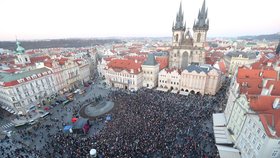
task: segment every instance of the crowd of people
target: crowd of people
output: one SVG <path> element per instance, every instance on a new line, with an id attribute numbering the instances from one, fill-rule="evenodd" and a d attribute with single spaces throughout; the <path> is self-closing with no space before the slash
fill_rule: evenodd
<path id="1" fill-rule="evenodd" d="M 106 99 L 113 101 L 115 106 L 110 113 L 112 120 L 106 122 L 105 126 L 92 134 L 85 135 L 67 134 L 62 132 L 63 127 L 68 123 L 64 117 L 63 112 L 67 111 L 71 111 L 74 117 L 83 105 L 96 100 L 100 99 L 100 96 L 81 102 L 77 101 L 75 105 L 58 109 L 57 113 L 63 113 L 59 118 L 53 118 L 51 115 L 49 123 L 37 124 L 28 130 L 18 131 L 18 135 L 24 142 L 28 141 L 32 144 L 41 143 L 41 147 L 32 146 L 28 146 L 20 141 L 10 140 L 9 145 L 0 147 L 0 156 L 9 157 L 13 157 L 18 154 L 21 157 L 65 157 L 76 158 L 88 157 L 90 149 L 96 149 L 99 157 L 197 157 L 219 157 L 215 144 L 212 126 L 212 114 L 226 104 L 226 89 L 228 84 L 227 82 L 215 96 L 191 94 L 186 96 L 178 94 L 162 92 L 151 89 L 141 89 L 136 92 L 130 92 L 122 90 L 115 91 L 111 91 Z M 13 146 L 18 146 L 13 153 L 9 153 L 7 149 L 13 148 Z M 94 122 L 105 122 L 105 117 Z"/>
<path id="2" fill-rule="evenodd" d="M 110 113 L 113 119 L 107 123 L 105 127 L 97 134 L 82 139 L 78 136 L 74 135 L 56 134 L 51 143 L 55 154 L 63 156 L 67 155 L 71 157 L 85 157 L 89 154 L 89 150 L 93 148 L 96 149 L 99 157 L 206 157 L 219 157 L 215 144 L 212 126 L 212 114 L 219 109 L 220 106 L 226 103 L 226 90 L 224 86 L 216 96 L 204 96 L 193 94 L 186 96 L 170 93 L 160 92 L 155 90 L 145 89 L 141 89 L 134 93 L 122 91 L 112 91 L 108 98 L 115 103 L 115 108 Z"/>

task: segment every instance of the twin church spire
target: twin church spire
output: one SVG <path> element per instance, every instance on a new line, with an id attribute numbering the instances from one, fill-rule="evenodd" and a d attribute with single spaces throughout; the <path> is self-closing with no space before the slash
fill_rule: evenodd
<path id="1" fill-rule="evenodd" d="M 197 20 L 194 21 L 193 29 L 207 29 L 208 31 L 209 25 L 209 21 L 207 17 L 208 13 L 208 9 L 206 9 L 205 2 L 205 0 L 204 1 L 202 7 L 199 11 L 198 15 Z M 173 25 L 172 29 L 175 30 L 180 30 L 185 31 L 186 29 L 186 23 L 184 21 L 184 14 L 182 10 L 182 3 L 181 1 L 180 5 L 178 13 L 177 13 L 175 25 L 174 26 L 174 22 Z"/>
<path id="2" fill-rule="evenodd" d="M 208 9 L 206 9 L 205 4 L 205 0 L 204 1 L 202 7 L 199 11 L 198 15 L 197 20 L 195 20 L 193 27 L 193 29 L 199 29 L 208 30 L 209 28 L 209 19 L 207 17 L 208 13 Z"/>
<path id="3" fill-rule="evenodd" d="M 184 23 L 184 14 L 182 10 L 182 1 L 180 4 L 179 10 L 176 17 L 176 21 L 175 26 L 173 22 L 173 26 L 172 29 L 175 30 L 180 30 L 185 31 L 186 27 L 186 23 Z"/>

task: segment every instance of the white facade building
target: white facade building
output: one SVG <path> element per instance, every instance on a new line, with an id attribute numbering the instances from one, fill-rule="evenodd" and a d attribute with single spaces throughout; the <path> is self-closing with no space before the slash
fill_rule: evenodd
<path id="1" fill-rule="evenodd" d="M 181 74 L 180 89 L 182 93 L 185 92 L 189 92 L 193 91 L 193 93 L 199 93 L 203 95 L 206 94 L 215 95 L 216 93 L 220 88 L 222 84 L 222 76 L 220 71 L 209 65 L 195 66 L 197 65 L 189 65 Z"/>
<path id="2" fill-rule="evenodd" d="M 65 58 L 59 58 L 61 59 L 56 59 L 49 61 L 45 61 L 45 66 L 50 67 L 53 71 L 54 72 L 55 84 L 59 93 L 64 93 L 70 90 L 72 90 L 79 86 L 80 82 L 80 76 L 79 67 L 77 63 L 72 60 Z"/>
<path id="3" fill-rule="evenodd" d="M 153 54 L 149 54 L 147 60 L 142 64 L 143 76 L 143 87 L 152 88 L 156 87 L 157 86 L 158 78 L 159 68 L 159 64 L 157 63 Z"/>
<path id="4" fill-rule="evenodd" d="M 241 153 L 242 158 L 260 158 L 267 157 L 276 158 L 280 157 L 280 107 L 279 103 L 280 95 L 280 82 L 278 79 L 278 74 L 276 71 L 269 69 L 252 69 L 244 67 L 239 67 L 237 73 L 234 77 L 233 77 L 229 92 L 229 97 L 225 111 L 226 125 L 227 129 L 230 131 L 232 140 L 234 144 L 233 148 L 238 148 Z"/>
<path id="5" fill-rule="evenodd" d="M 170 90 L 174 92 L 178 92 L 180 89 L 180 84 L 181 74 L 180 70 L 173 68 L 175 69 L 164 69 L 159 72 L 158 76 L 158 90 L 165 91 L 166 91 Z"/>
<path id="6" fill-rule="evenodd" d="M 56 93 L 55 85 L 55 81 L 53 73 L 50 69 L 46 68 L 37 69 L 20 73 L 9 74 L 7 73 L 0 73 L 1 78 L 0 81 L 0 100 L 2 107 L 15 114 L 25 114 L 38 104 L 40 104 Z"/>
<path id="7" fill-rule="evenodd" d="M 225 55 L 224 59 L 228 72 L 229 75 L 233 75 L 236 70 L 239 66 L 248 65 L 250 65 L 254 63 L 258 60 L 256 54 L 253 52 L 240 52 L 236 51 L 238 52 L 230 52 Z"/>
<path id="8" fill-rule="evenodd" d="M 106 83 L 112 87 L 114 87 L 131 90 L 137 90 L 142 87 L 143 83 L 143 74 L 140 63 L 136 63 L 135 61 L 126 59 L 115 59 L 111 61 L 110 61 L 107 66 L 104 70 Z"/>

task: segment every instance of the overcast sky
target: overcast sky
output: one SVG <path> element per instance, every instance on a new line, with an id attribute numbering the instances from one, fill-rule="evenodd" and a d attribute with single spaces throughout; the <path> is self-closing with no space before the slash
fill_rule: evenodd
<path id="1" fill-rule="evenodd" d="M 28 39 L 62 38 L 77 37 L 87 37 L 130 36 L 150 36 L 154 37 L 165 36 L 171 36 L 172 32 L 171 28 L 179 8 L 180 0 L 0 0 L 0 40 L 15 40 L 16 36 L 19 40 Z M 244 35 L 263 34 L 280 32 L 280 0 L 206 0 L 206 5 L 208 8 L 208 17 L 210 21 L 210 26 L 208 34 L 211 37 L 237 36 Z M 200 8 L 204 0 L 182 0 L 183 9 L 187 26 L 191 28 Z"/>

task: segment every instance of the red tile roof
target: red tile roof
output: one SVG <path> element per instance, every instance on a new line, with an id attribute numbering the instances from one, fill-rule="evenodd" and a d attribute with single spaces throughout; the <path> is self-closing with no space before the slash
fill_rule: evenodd
<path id="1" fill-rule="evenodd" d="M 48 61 L 44 61 L 44 66 L 51 68 L 53 67 L 53 63 L 52 60 L 46 60 Z"/>
<path id="2" fill-rule="evenodd" d="M 14 73 L 21 70 L 16 69 L 8 69 L 6 70 L 2 70 L 2 71 L 10 73 Z"/>
<path id="3" fill-rule="evenodd" d="M 268 70 L 252 69 L 245 67 L 240 67 L 238 68 L 237 79 L 237 83 L 239 83 L 240 87 L 240 93 L 257 94 L 261 94 L 262 88 L 262 84 L 263 78 L 277 80 L 277 75 L 278 77 L 277 71 L 273 70 Z"/>
<path id="4" fill-rule="evenodd" d="M 167 68 L 164 70 L 168 73 L 170 73 L 174 71 L 179 72 L 177 73 L 181 74 L 181 70 L 176 68 Z"/>
<path id="5" fill-rule="evenodd" d="M 156 62 L 160 64 L 160 70 L 164 69 L 164 68 L 168 67 L 169 61 L 168 56 L 156 56 L 155 58 Z"/>
<path id="6" fill-rule="evenodd" d="M 110 61 L 116 57 L 106 57 L 108 58 L 102 58 L 106 61 Z"/>
<path id="7" fill-rule="evenodd" d="M 64 65 L 67 60 L 68 62 L 68 59 L 66 58 L 61 58 L 56 60 L 58 61 L 60 65 Z"/>
<path id="8" fill-rule="evenodd" d="M 218 63 L 220 71 L 224 74 L 226 74 L 227 71 L 226 66 L 224 61 L 219 61 Z"/>
<path id="9" fill-rule="evenodd" d="M 250 103 L 250 107 L 258 114 L 265 130 L 267 135 L 270 137 L 280 137 L 280 109 L 275 109 L 273 108 L 273 104 L 276 98 L 280 98 L 280 96 L 247 96 Z M 276 130 L 276 136 L 273 135 L 269 129 L 269 127 Z"/>
<path id="10" fill-rule="evenodd" d="M 30 60 L 32 64 L 33 62 L 33 64 L 37 62 L 42 62 L 48 59 L 50 59 L 50 57 L 48 56 L 40 56 L 36 57 L 31 57 Z"/>
<path id="11" fill-rule="evenodd" d="M 277 80 L 270 80 L 268 81 L 267 82 L 267 83 L 265 87 L 268 89 L 273 85 L 273 88 L 270 94 L 272 96 L 280 96 L 280 80 L 275 81 Z"/>
<path id="12" fill-rule="evenodd" d="M 134 60 L 122 59 L 115 59 L 111 61 L 110 61 L 107 66 L 109 67 L 107 68 L 111 68 L 115 70 L 116 71 L 120 71 L 125 70 L 129 73 L 131 73 L 131 70 L 135 71 L 133 73 L 133 74 L 137 74 L 141 72 L 142 71 L 141 67 L 141 63 L 135 63 L 135 61 Z"/>
<path id="13" fill-rule="evenodd" d="M 131 60 L 137 60 L 137 62 L 142 63 L 147 59 L 147 57 L 143 55 L 139 56 L 125 56 L 124 58 Z"/>

